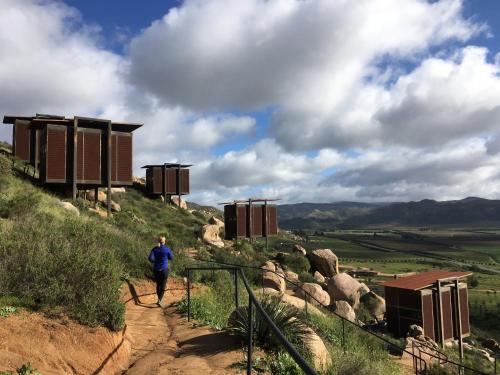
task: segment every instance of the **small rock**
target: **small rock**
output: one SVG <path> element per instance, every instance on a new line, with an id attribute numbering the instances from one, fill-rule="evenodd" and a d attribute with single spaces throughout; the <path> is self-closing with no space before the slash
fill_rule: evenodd
<path id="1" fill-rule="evenodd" d="M 180 205 L 179 202 L 179 198 L 176 196 L 172 196 L 171 198 L 171 202 L 178 207 L 179 207 L 186 210 L 188 209 L 187 204 L 185 200 L 181 198 L 180 201 Z"/>
<path id="2" fill-rule="evenodd" d="M 77 207 L 76 207 L 69 202 L 59 201 L 59 205 L 65 209 L 66 210 L 78 216 L 80 215 L 80 213 Z"/>
<path id="3" fill-rule="evenodd" d="M 417 337 L 422 336 L 424 335 L 424 331 L 422 327 L 418 325 L 414 324 L 413 324 L 409 326 L 408 336 L 411 337 Z"/>
<path id="4" fill-rule="evenodd" d="M 214 216 L 213 216 L 209 218 L 208 223 L 213 225 L 217 225 L 220 228 L 224 228 L 225 226 L 225 225 L 223 221 L 219 219 Z"/>
<path id="5" fill-rule="evenodd" d="M 326 281 L 325 277 L 319 272 L 317 271 L 315 271 L 313 276 L 316 282 L 320 284 L 324 284 Z"/>
<path id="6" fill-rule="evenodd" d="M 292 252 L 297 253 L 299 253 L 305 256 L 307 255 L 305 248 L 298 244 L 295 244 L 293 247 Z"/>
<path id="7" fill-rule="evenodd" d="M 98 201 L 101 202 L 105 202 L 107 197 L 107 194 L 104 192 L 99 190 L 98 193 Z M 95 199 L 95 192 L 94 190 L 90 190 L 86 195 L 87 200 L 88 200 L 93 202 Z"/>
<path id="8" fill-rule="evenodd" d="M 354 310 L 351 306 L 350 304 L 345 301 L 335 301 L 333 305 L 334 307 L 334 311 L 339 315 L 353 322 L 356 320 L 356 315 Z"/>
<path id="9" fill-rule="evenodd" d="M 295 282 L 297 282 L 299 281 L 299 277 L 298 274 L 292 271 L 289 270 L 284 272 L 285 276 L 288 280 Z"/>
<path id="10" fill-rule="evenodd" d="M 274 263 L 267 261 L 261 268 L 270 272 L 263 272 L 263 287 L 271 288 L 276 290 L 282 293 L 286 290 L 286 281 L 281 277 L 274 272 L 285 274 L 278 269 Z"/>
<path id="11" fill-rule="evenodd" d="M 126 193 L 126 191 L 125 187 L 114 187 L 116 188 L 111 188 L 111 193 Z"/>

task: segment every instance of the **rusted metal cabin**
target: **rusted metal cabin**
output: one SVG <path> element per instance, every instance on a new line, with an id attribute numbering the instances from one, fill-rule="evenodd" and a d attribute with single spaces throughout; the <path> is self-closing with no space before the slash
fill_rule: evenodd
<path id="1" fill-rule="evenodd" d="M 39 180 L 40 184 L 72 185 L 73 196 L 75 200 L 79 189 L 88 189 L 93 188 L 132 185 L 133 159 L 133 151 L 132 132 L 143 124 L 115 122 L 108 120 L 82 117 L 66 118 L 62 116 L 55 116 L 38 114 L 32 117 L 18 116 L 5 116 L 2 122 L 13 125 L 13 155 L 31 165 L 39 172 Z"/>
<path id="2" fill-rule="evenodd" d="M 157 165 L 146 165 L 141 168 L 146 169 L 146 191 L 152 195 L 159 195 L 163 196 L 166 202 L 169 195 L 179 195 L 179 199 L 181 195 L 188 195 L 190 192 L 190 171 L 188 168 L 193 166 L 189 164 L 167 163 Z"/>
<path id="3" fill-rule="evenodd" d="M 273 199 L 250 199 L 243 201 L 235 201 L 231 203 L 224 203 L 225 235 L 225 239 L 230 240 L 238 238 L 268 237 L 273 236 L 278 234 L 277 214 L 277 206 L 268 204 L 269 201 L 276 201 Z"/>
<path id="4" fill-rule="evenodd" d="M 470 334 L 468 299 L 467 283 L 459 282 L 459 280 L 472 274 L 467 272 L 452 272 L 440 270 L 434 270 L 381 283 L 385 289 L 387 329 L 397 337 L 404 337 L 409 330 L 410 325 L 416 324 L 422 327 L 425 335 L 442 344 L 452 340 L 458 339 L 459 341 Z"/>

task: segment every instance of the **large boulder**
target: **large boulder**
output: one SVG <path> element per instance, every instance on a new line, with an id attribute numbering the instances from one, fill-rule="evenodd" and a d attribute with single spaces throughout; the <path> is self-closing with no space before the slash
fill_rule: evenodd
<path id="1" fill-rule="evenodd" d="M 336 301 L 341 300 L 347 301 L 353 308 L 357 308 L 359 304 L 360 292 L 361 284 L 355 279 L 346 273 L 341 273 L 334 276 L 328 280 L 327 286 L 328 292 L 332 300 Z"/>
<path id="2" fill-rule="evenodd" d="M 260 267 L 264 270 L 267 270 L 268 272 L 263 271 L 263 287 L 271 288 L 283 293 L 286 288 L 286 281 L 276 273 L 284 274 L 281 268 L 277 268 L 275 264 L 269 261 Z"/>
<path id="3" fill-rule="evenodd" d="M 224 247 L 224 243 L 220 237 L 220 231 L 218 226 L 216 225 L 211 224 L 207 224 L 202 227 L 201 233 L 201 237 L 204 242 L 210 245 L 222 248 Z"/>
<path id="4" fill-rule="evenodd" d="M 309 335 L 305 343 L 305 344 L 312 356 L 313 363 L 315 368 L 319 370 L 326 370 L 330 366 L 331 362 L 331 357 L 329 352 L 327 348 L 322 340 L 317 333 L 308 327 Z"/>
<path id="5" fill-rule="evenodd" d="M 386 310 L 386 303 L 384 298 L 378 295 L 372 291 L 371 291 L 361 296 L 360 300 L 363 305 L 367 310 L 371 316 L 377 320 L 383 320 Z"/>
<path id="6" fill-rule="evenodd" d="M 178 207 L 179 207 L 182 209 L 186 210 L 188 209 L 187 204 L 185 200 L 181 198 L 179 201 L 179 198 L 176 196 L 171 196 L 171 203 L 172 203 Z"/>
<path id="7" fill-rule="evenodd" d="M 359 290 L 360 294 L 360 296 L 362 296 L 370 292 L 370 290 L 366 284 L 364 283 L 360 283 L 361 286 Z"/>
<path id="8" fill-rule="evenodd" d="M 354 322 L 356 319 L 356 315 L 354 310 L 351 306 L 350 304 L 345 301 L 336 301 L 333 303 L 334 309 L 334 311 L 339 315 L 349 320 Z"/>
<path id="9" fill-rule="evenodd" d="M 298 244 L 295 244 L 293 247 L 292 252 L 295 253 L 299 253 L 305 256 L 306 256 L 306 252 L 305 248 Z"/>
<path id="10" fill-rule="evenodd" d="M 80 215 L 80 213 L 77 207 L 76 207 L 69 202 L 59 201 L 59 205 L 66 210 L 78 216 Z"/>
<path id="11" fill-rule="evenodd" d="M 321 273 L 324 277 L 331 277 L 339 273 L 338 263 L 338 257 L 329 249 L 320 249 L 310 252 L 309 258 L 314 268 Z"/>
<path id="12" fill-rule="evenodd" d="M 308 301 L 315 304 L 320 304 L 324 306 L 330 306 L 330 297 L 328 293 L 322 289 L 320 285 L 313 283 L 305 283 L 300 287 L 296 288 L 294 293 L 297 297 L 305 299 L 306 293 L 309 293 Z"/>

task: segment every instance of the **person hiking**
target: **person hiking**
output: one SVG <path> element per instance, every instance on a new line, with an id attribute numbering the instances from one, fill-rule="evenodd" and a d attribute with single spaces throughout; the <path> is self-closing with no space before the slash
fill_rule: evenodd
<path id="1" fill-rule="evenodd" d="M 165 245 L 166 239 L 163 235 L 158 238 L 158 246 L 154 247 L 151 251 L 148 258 L 151 263 L 153 263 L 153 268 L 156 284 L 156 293 L 158 298 L 157 305 L 161 307 L 167 283 L 168 275 L 169 272 L 168 267 L 168 261 L 173 259 L 173 255 L 171 249 Z"/>

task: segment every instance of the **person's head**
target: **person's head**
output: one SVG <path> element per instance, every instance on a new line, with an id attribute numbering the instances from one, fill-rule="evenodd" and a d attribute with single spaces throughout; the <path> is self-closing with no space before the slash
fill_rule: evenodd
<path id="1" fill-rule="evenodd" d="M 159 236 L 158 239 L 158 244 L 159 246 L 164 245 L 166 241 L 166 237 L 164 236 Z"/>

